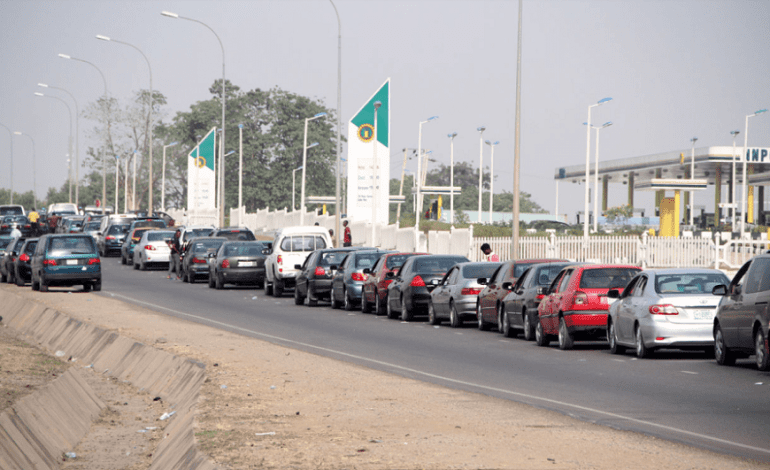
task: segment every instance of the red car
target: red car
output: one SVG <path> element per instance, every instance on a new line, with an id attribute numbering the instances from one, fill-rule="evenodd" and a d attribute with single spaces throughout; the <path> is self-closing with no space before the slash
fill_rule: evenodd
<path id="1" fill-rule="evenodd" d="M 501 308 L 503 298 L 510 292 L 510 288 L 527 269 L 535 264 L 562 261 L 567 260 L 539 259 L 529 259 L 525 260 L 508 261 L 501 265 L 487 282 L 484 288 L 479 295 L 476 310 L 476 315 L 479 329 L 486 330 L 490 324 L 495 325 L 502 331 L 502 312 Z"/>
<path id="2" fill-rule="evenodd" d="M 362 289 L 362 295 L 361 306 L 362 312 L 366 313 L 371 312 L 373 308 L 376 315 L 383 315 L 385 312 L 385 302 L 387 298 L 388 286 L 393 280 L 393 278 L 385 278 L 388 272 L 395 271 L 402 266 L 408 258 L 417 255 L 425 255 L 429 253 L 405 253 L 391 253 L 381 256 L 372 268 L 364 270 L 365 280 Z"/>
<path id="3" fill-rule="evenodd" d="M 623 289 L 627 284 L 641 269 L 631 265 L 573 265 L 564 268 L 550 285 L 547 295 L 538 306 L 539 320 L 536 325 L 535 338 L 538 346 L 547 346 L 553 336 L 557 336 L 560 349 L 565 350 L 572 348 L 575 340 L 605 340 L 609 306 L 612 300 L 607 295 L 610 289 Z"/>

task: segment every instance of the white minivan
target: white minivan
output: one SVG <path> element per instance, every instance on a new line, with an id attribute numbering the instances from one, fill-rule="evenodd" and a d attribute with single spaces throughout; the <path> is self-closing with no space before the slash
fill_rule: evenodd
<path id="1" fill-rule="evenodd" d="M 265 262 L 266 273 L 265 290 L 266 295 L 273 295 L 280 298 L 286 288 L 293 288 L 298 271 L 294 266 L 303 264 L 310 253 L 318 249 L 328 248 L 332 246 L 332 240 L 327 229 L 320 226 L 296 226 L 282 229 L 276 234 L 271 251 Z"/>

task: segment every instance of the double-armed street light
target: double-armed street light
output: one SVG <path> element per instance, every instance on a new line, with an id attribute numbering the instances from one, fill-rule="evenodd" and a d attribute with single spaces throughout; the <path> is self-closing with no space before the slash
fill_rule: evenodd
<path id="1" fill-rule="evenodd" d="M 483 182 L 483 132 L 487 129 L 483 125 L 476 129 L 479 133 L 480 142 L 479 140 L 480 147 L 479 168 L 478 208 L 477 222 L 481 224 L 482 216 L 482 204 Z"/>
<path id="2" fill-rule="evenodd" d="M 36 191 L 36 159 L 35 144 L 34 140 L 31 135 L 25 133 L 20 131 L 14 131 L 15 135 L 25 136 L 29 138 L 32 144 L 33 154 L 32 163 L 33 185 L 33 207 L 37 208 Z"/>
<path id="3" fill-rule="evenodd" d="M 422 197 L 422 183 L 421 179 L 422 171 L 421 165 L 422 159 L 422 125 L 429 122 L 436 120 L 439 116 L 433 116 L 423 121 L 419 121 L 418 132 L 418 137 L 417 160 L 418 165 L 417 172 L 415 176 L 416 182 L 416 186 L 415 225 L 414 229 L 415 241 L 415 249 L 419 251 L 419 226 L 423 200 Z"/>
<path id="4" fill-rule="evenodd" d="M 74 160 L 75 168 L 75 204 L 79 206 L 79 107 L 76 99 L 70 92 L 63 88 L 43 83 L 38 83 L 39 87 L 54 89 L 62 91 L 71 97 L 75 105 L 75 156 Z"/>
<path id="5" fill-rule="evenodd" d="M 301 194 L 301 199 L 300 208 L 301 212 L 300 217 L 300 225 L 304 225 L 305 201 L 306 174 L 307 162 L 307 153 L 308 147 L 307 143 L 308 125 L 309 122 L 323 117 L 328 114 L 324 112 L 320 112 L 312 117 L 305 119 L 304 126 L 303 152 L 302 171 Z M 317 144 L 313 144 L 311 147 L 315 146 Z"/>
<path id="6" fill-rule="evenodd" d="M 454 224 L 454 158 L 453 153 L 454 145 L 454 139 L 457 135 L 457 131 L 447 135 L 450 140 L 450 224 Z"/>
<path id="7" fill-rule="evenodd" d="M 296 209 L 295 196 L 295 191 L 296 183 L 295 185 L 296 177 L 296 172 L 303 169 L 304 165 L 292 170 L 292 211 L 293 213 Z M 317 143 L 315 143 L 311 146 L 317 145 Z"/>
<path id="8" fill-rule="evenodd" d="M 180 143 L 175 141 L 169 144 L 163 146 L 162 172 L 162 177 L 161 200 L 161 207 L 164 211 L 166 210 L 165 201 L 166 173 L 166 148 L 178 145 Z"/>
<path id="9" fill-rule="evenodd" d="M 493 202 L 494 186 L 493 188 L 495 174 L 494 171 L 494 149 L 499 143 L 499 141 L 492 142 L 487 139 L 485 143 L 491 147 L 491 153 L 490 184 L 489 211 L 489 218 L 490 226 L 493 222 Z"/>
<path id="10" fill-rule="evenodd" d="M 590 142 L 591 120 L 591 111 L 593 107 L 596 107 L 612 100 L 612 98 L 608 97 L 600 100 L 596 103 L 588 106 L 587 133 L 586 155 L 585 172 L 585 189 L 584 212 L 584 239 L 588 240 L 589 232 L 589 227 L 588 216 L 590 208 L 589 207 L 589 197 L 590 175 Z"/>
<path id="11" fill-rule="evenodd" d="M 72 154 L 72 112 L 70 107 L 68 103 L 64 100 L 56 96 L 52 95 L 48 95 L 38 92 L 33 93 L 35 96 L 51 98 L 61 102 L 67 107 L 69 120 L 69 129 L 70 129 L 68 145 L 68 156 Z M 71 169 L 68 164 L 68 175 L 69 197 L 69 202 L 72 203 L 72 186 Z M 68 160 L 69 163 L 69 157 Z M 117 211 L 117 205 L 116 208 Z"/>
<path id="12" fill-rule="evenodd" d="M 740 132 L 739 130 L 735 130 L 730 132 L 733 138 L 732 166 L 731 171 L 731 226 L 733 231 L 735 229 L 736 219 L 736 210 L 737 206 L 736 199 L 736 140 L 737 136 Z"/>
<path id="13" fill-rule="evenodd" d="M 690 139 L 692 144 L 691 156 L 690 179 L 694 181 L 695 161 L 695 157 L 694 153 L 695 149 L 695 144 L 699 138 L 694 137 Z M 689 200 L 689 225 L 692 226 L 694 225 L 694 191 L 690 191 Z"/>
<path id="14" fill-rule="evenodd" d="M 598 207 L 599 189 L 598 169 L 599 167 L 599 136 L 600 130 L 610 126 L 614 123 L 610 122 L 607 122 L 600 126 L 590 126 L 591 128 L 596 130 L 595 166 L 594 171 L 594 215 L 593 229 L 594 233 L 598 233 L 598 217 L 599 211 Z M 584 125 L 588 125 L 588 123 L 584 123 Z"/>

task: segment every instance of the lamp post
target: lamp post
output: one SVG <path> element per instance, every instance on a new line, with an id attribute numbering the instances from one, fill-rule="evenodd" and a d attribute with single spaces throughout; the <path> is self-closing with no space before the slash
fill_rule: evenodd
<path id="1" fill-rule="evenodd" d="M 39 92 L 34 93 L 35 96 L 51 98 L 61 102 L 66 106 L 68 110 L 69 124 L 70 131 L 68 145 L 68 151 L 71 156 L 72 152 L 72 113 L 71 109 L 66 101 L 56 96 L 52 95 L 46 95 Z M 71 172 L 69 168 L 68 169 L 69 197 L 69 202 L 72 203 L 71 184 Z"/>
<path id="2" fill-rule="evenodd" d="M 165 145 L 163 147 L 162 173 L 162 177 L 161 200 L 161 207 L 164 211 L 166 210 L 165 201 L 166 172 L 166 148 L 178 145 L 179 142 L 172 142 L 171 144 Z"/>
<path id="3" fill-rule="evenodd" d="M 490 186 L 489 209 L 489 218 L 490 226 L 493 222 L 493 197 L 494 171 L 494 150 L 495 146 L 499 144 L 499 141 L 495 141 L 494 143 L 488 140 L 485 143 L 491 147 L 491 165 Z"/>
<path id="4" fill-rule="evenodd" d="M 336 14 L 338 25 L 338 59 L 337 82 L 337 150 L 336 173 L 335 190 L 336 206 L 335 211 L 336 215 L 335 220 L 335 231 L 338 241 L 337 246 L 342 246 L 341 216 L 342 212 L 341 195 L 341 163 L 342 159 L 341 154 L 342 150 L 341 133 L 341 47 L 341 20 L 336 6 L 332 0 L 330 0 Z"/>
<path id="5" fill-rule="evenodd" d="M 478 206 L 478 213 L 477 222 L 481 224 L 482 216 L 481 217 L 482 210 L 482 204 L 483 182 L 483 133 L 486 129 L 484 125 L 476 129 L 479 133 L 480 141 L 479 171 Z"/>
<path id="6" fill-rule="evenodd" d="M 432 116 L 426 120 L 419 122 L 418 131 L 418 138 L 417 159 L 418 165 L 417 172 L 414 176 L 416 182 L 415 219 L 414 233 L 415 239 L 415 250 L 419 252 L 419 227 L 422 205 L 422 183 L 421 179 L 422 171 L 421 172 L 422 150 L 421 142 L 422 136 L 422 125 L 439 118 L 437 116 Z"/>
<path id="7" fill-rule="evenodd" d="M 591 119 L 591 109 L 612 100 L 612 98 L 608 97 L 602 99 L 596 103 L 588 106 L 587 135 L 585 173 L 586 186 L 585 187 L 584 214 L 584 239 L 588 240 L 589 232 L 588 218 L 589 208 L 589 197 L 590 175 L 590 141 Z"/>
<path id="8" fill-rule="evenodd" d="M 453 146 L 453 142 L 458 132 L 454 132 L 448 135 L 450 142 L 450 224 L 454 225 L 454 167 Z"/>
<path id="9" fill-rule="evenodd" d="M 202 25 L 211 31 L 215 36 L 220 46 L 222 54 L 222 88 L 221 92 L 222 114 L 221 118 L 222 124 L 222 140 L 224 143 L 225 137 L 225 121 L 226 99 L 225 63 L 225 52 L 222 41 L 218 35 L 210 26 L 203 22 L 192 18 L 184 17 L 172 12 L 162 10 L 161 15 L 172 18 L 181 19 L 194 22 Z M 224 226 L 224 176 L 224 157 L 220 162 L 220 180 L 219 184 L 220 196 L 220 211 L 219 216 L 220 222 L 220 226 Z"/>
<path id="10" fill-rule="evenodd" d="M 295 198 L 295 188 L 296 172 L 303 169 L 304 165 L 292 170 L 292 211 L 293 213 L 296 209 Z"/>
<path id="11" fill-rule="evenodd" d="M 735 130 L 730 132 L 733 137 L 733 143 L 731 184 L 731 230 L 735 230 L 736 216 L 736 209 L 737 205 L 735 200 L 736 198 L 736 140 L 737 136 L 740 132 L 739 130 Z"/>
<path id="12" fill-rule="evenodd" d="M 595 213 L 593 228 L 594 233 L 598 233 L 598 216 L 599 212 L 598 205 L 599 183 L 598 175 L 599 159 L 599 131 L 604 128 L 611 126 L 613 122 L 607 122 L 600 126 L 589 126 L 596 130 L 595 166 L 594 171 L 594 215 Z M 557 197 L 558 195 L 558 179 L 557 181 Z M 588 125 L 588 123 L 584 123 L 584 125 Z M 557 214 L 558 216 L 558 209 Z"/>
<path id="13" fill-rule="evenodd" d="M 75 191 L 75 204 L 79 206 L 79 107 L 76 99 L 70 92 L 62 88 L 53 86 L 43 83 L 38 83 L 39 87 L 55 89 L 65 92 L 73 100 L 76 109 L 75 114 Z"/>
<path id="14" fill-rule="evenodd" d="M 694 191 L 690 191 L 689 202 L 689 225 L 692 226 L 694 225 Z M 695 162 L 694 156 L 695 144 L 699 138 L 693 137 L 691 140 L 692 144 L 691 157 L 691 166 L 690 170 L 691 180 L 695 179 L 694 178 Z"/>
<path id="15" fill-rule="evenodd" d="M 239 124 L 239 169 L 238 204 L 238 226 L 243 225 L 242 221 L 243 217 L 242 187 L 243 179 L 243 124 Z"/>
<path id="16" fill-rule="evenodd" d="M 0 126 L 4 128 L 8 132 L 9 136 L 10 156 L 10 204 L 13 204 L 13 146 L 12 131 L 4 125 L 0 123 Z"/>
<path id="17" fill-rule="evenodd" d="M 304 225 L 305 201 L 306 171 L 307 165 L 307 152 L 308 148 L 307 143 L 308 123 L 313 120 L 326 116 L 327 113 L 321 112 L 310 118 L 305 118 L 304 129 L 303 152 L 302 172 L 301 193 L 301 204 L 300 225 Z M 311 147 L 316 145 L 318 143 L 311 145 Z"/>
<path id="18" fill-rule="evenodd" d="M 147 215 L 152 217 L 153 211 L 153 120 L 152 116 L 153 106 L 153 97 L 152 72 L 150 63 L 146 55 L 137 47 L 129 43 L 118 40 L 102 35 L 97 35 L 95 38 L 109 42 L 113 42 L 131 47 L 140 53 L 147 63 L 149 74 L 149 106 L 148 117 L 149 127 L 148 131 L 149 149 L 148 189 L 148 210 Z M 135 192 L 132 197 L 135 206 Z"/>
<path id="19" fill-rule="evenodd" d="M 767 112 L 767 109 L 761 109 L 750 115 L 746 116 L 745 122 L 744 143 L 742 161 L 743 159 L 742 172 L 742 191 L 741 214 L 741 237 L 743 237 L 745 233 L 745 227 L 747 216 L 746 212 L 747 192 L 747 162 L 748 158 L 747 154 L 748 148 L 748 126 L 749 118 Z"/>
<path id="20" fill-rule="evenodd" d="M 36 156 L 34 139 L 30 135 L 20 131 L 14 131 L 15 135 L 25 136 L 29 138 L 32 144 L 33 152 L 32 164 L 33 182 L 33 207 L 37 208 L 36 191 Z"/>
<path id="21" fill-rule="evenodd" d="M 136 177 L 137 153 L 136 149 L 133 154 L 132 171 L 132 191 L 131 206 L 134 211 L 138 210 L 136 204 Z"/>
<path id="22" fill-rule="evenodd" d="M 104 73 L 94 64 L 86 60 L 72 57 L 66 54 L 59 53 L 58 56 L 65 59 L 72 60 L 88 64 L 98 71 L 103 81 L 104 91 L 103 95 L 106 105 L 106 101 L 108 93 L 106 79 Z M 102 157 L 103 189 L 102 200 L 104 201 L 102 205 L 102 214 L 106 214 L 106 159 L 104 153 Z M 108 136 L 111 145 L 110 124 L 108 119 Z M 110 144 L 110 151 L 114 150 Z"/>
<path id="23" fill-rule="evenodd" d="M 372 245 L 376 247 L 376 231 L 378 196 L 378 181 L 379 173 L 377 163 L 377 150 L 378 128 L 378 110 L 382 103 L 376 100 L 373 104 L 374 109 L 373 130 L 373 137 L 372 141 L 373 145 L 372 180 Z M 386 217 L 386 225 L 388 221 Z"/>
<path id="24" fill-rule="evenodd" d="M 515 260 L 519 260 L 519 229 L 520 207 L 520 141 L 521 87 L 522 25 L 523 1 L 519 0 L 518 20 L 517 61 L 516 90 L 515 125 L 514 148 L 513 182 L 512 207 L 512 230 L 511 259 Z M 558 193 L 557 195 L 557 205 L 558 203 Z"/>
<path id="25" fill-rule="evenodd" d="M 130 157 L 125 159 L 124 182 L 124 213 L 128 213 L 128 183 L 129 177 L 128 166 Z"/>
<path id="26" fill-rule="evenodd" d="M 116 166 L 115 181 L 115 200 L 114 213 L 117 214 L 119 213 L 119 166 L 120 158 L 116 154 L 115 159 Z"/>

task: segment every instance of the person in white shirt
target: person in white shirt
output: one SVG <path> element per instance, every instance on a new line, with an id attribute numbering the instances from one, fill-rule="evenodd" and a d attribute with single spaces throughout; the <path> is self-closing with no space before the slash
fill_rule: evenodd
<path id="1" fill-rule="evenodd" d="M 499 262 L 500 260 L 498 255 L 492 251 L 491 247 L 488 243 L 484 243 L 481 247 L 481 251 L 484 253 L 483 257 L 483 261 L 488 262 Z"/>

